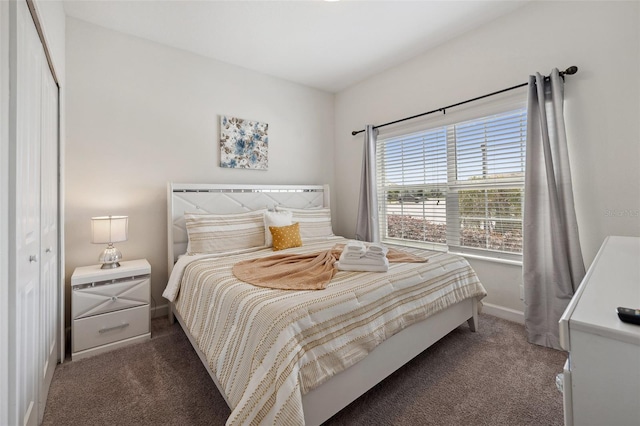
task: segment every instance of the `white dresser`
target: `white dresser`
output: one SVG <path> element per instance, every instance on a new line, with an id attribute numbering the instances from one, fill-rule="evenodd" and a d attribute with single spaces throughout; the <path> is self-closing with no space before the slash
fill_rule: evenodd
<path id="1" fill-rule="evenodd" d="M 72 360 L 100 353 L 133 343 L 150 339 L 150 265 L 145 259 L 137 260 L 120 262 L 121 266 L 113 269 L 101 269 L 101 265 L 96 265 L 76 268 L 71 278 L 72 292 Z"/>
<path id="2" fill-rule="evenodd" d="M 611 236 L 606 238 L 593 263 L 560 320 L 560 339 L 562 347 L 569 352 L 564 374 L 564 397 L 565 425 L 570 426 L 599 426 L 640 425 L 640 326 L 619 321 L 616 311 L 616 307 L 640 308 L 640 238 Z"/>

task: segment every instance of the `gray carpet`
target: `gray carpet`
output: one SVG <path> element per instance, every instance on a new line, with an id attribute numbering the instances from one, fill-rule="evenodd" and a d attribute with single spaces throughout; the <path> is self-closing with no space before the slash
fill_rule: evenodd
<path id="1" fill-rule="evenodd" d="M 566 353 L 528 344 L 525 339 L 523 326 L 486 315 L 480 315 L 480 332 L 471 334 L 466 324 L 461 326 L 330 419 L 325 425 L 563 425 L 562 395 L 555 387 L 555 375 L 562 370 Z M 223 425 L 230 411 L 177 323 L 171 326 L 165 318 L 153 319 L 153 337 L 150 341 L 82 360 L 58 364 L 49 393 L 43 425 Z"/>

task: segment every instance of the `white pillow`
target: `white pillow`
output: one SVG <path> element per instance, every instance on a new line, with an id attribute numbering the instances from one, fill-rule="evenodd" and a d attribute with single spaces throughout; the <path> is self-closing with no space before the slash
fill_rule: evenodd
<path id="1" fill-rule="evenodd" d="M 259 210 L 245 213 L 233 214 L 213 214 L 185 213 L 184 218 L 189 239 L 188 248 L 188 254 L 201 254 L 218 253 L 264 246 L 265 241 L 264 224 L 263 218 L 265 210 Z"/>
<path id="2" fill-rule="evenodd" d="M 279 227 L 292 225 L 292 212 L 288 211 L 264 211 L 264 221 L 265 243 L 266 247 L 272 247 L 273 243 L 272 239 L 272 235 L 269 229 L 270 226 Z"/>
<path id="3" fill-rule="evenodd" d="M 332 229 L 331 218 L 331 212 L 329 208 L 297 209 L 277 206 L 276 211 L 286 211 L 292 213 L 292 223 L 298 222 L 299 224 L 300 234 L 303 241 L 314 238 L 320 238 L 334 236 Z"/>

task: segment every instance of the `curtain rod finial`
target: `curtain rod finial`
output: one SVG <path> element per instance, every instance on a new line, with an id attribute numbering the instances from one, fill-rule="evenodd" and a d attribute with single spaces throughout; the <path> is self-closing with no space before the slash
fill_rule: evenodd
<path id="1" fill-rule="evenodd" d="M 577 73 L 578 69 L 578 67 L 576 66 L 571 66 L 567 68 L 564 73 L 568 75 L 573 75 Z"/>

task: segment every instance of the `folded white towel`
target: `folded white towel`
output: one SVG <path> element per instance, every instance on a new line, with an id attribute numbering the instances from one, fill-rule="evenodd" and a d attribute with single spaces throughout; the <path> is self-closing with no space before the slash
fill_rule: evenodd
<path id="1" fill-rule="evenodd" d="M 359 266 L 363 265 L 370 266 L 381 266 L 389 264 L 388 259 L 384 258 L 377 260 L 371 259 L 366 257 L 357 260 L 351 259 L 343 259 L 339 261 L 346 265 Z"/>
<path id="2" fill-rule="evenodd" d="M 363 242 L 355 240 L 351 240 L 346 243 L 344 248 L 343 251 L 351 253 L 352 252 L 360 253 L 364 254 L 365 250 L 366 252 L 366 247 Z"/>
<path id="3" fill-rule="evenodd" d="M 340 255 L 347 259 L 359 259 L 365 256 L 366 253 L 359 254 L 357 253 L 346 253 L 344 252 Z"/>
<path id="4" fill-rule="evenodd" d="M 345 253 L 350 254 L 363 255 L 366 253 L 366 249 L 362 248 L 358 249 L 351 248 L 353 249 L 346 249 L 346 248 L 342 251 Z"/>
<path id="5" fill-rule="evenodd" d="M 379 243 L 372 243 L 368 246 L 367 253 L 377 254 L 381 254 L 386 255 L 388 251 L 388 248 Z"/>
<path id="6" fill-rule="evenodd" d="M 375 259 L 379 259 L 386 258 L 386 254 L 384 253 L 373 253 L 369 251 L 367 251 L 363 257 L 368 258 Z"/>
<path id="7" fill-rule="evenodd" d="M 345 271 L 349 271 L 372 272 L 388 272 L 388 263 L 385 265 L 360 265 L 346 264 L 342 262 L 336 262 L 335 265 L 338 270 Z"/>
<path id="8" fill-rule="evenodd" d="M 370 258 L 366 256 L 358 259 L 346 257 L 343 253 L 340 257 L 339 261 L 346 265 L 364 265 L 375 266 L 388 265 L 388 260 L 386 257 Z"/>

